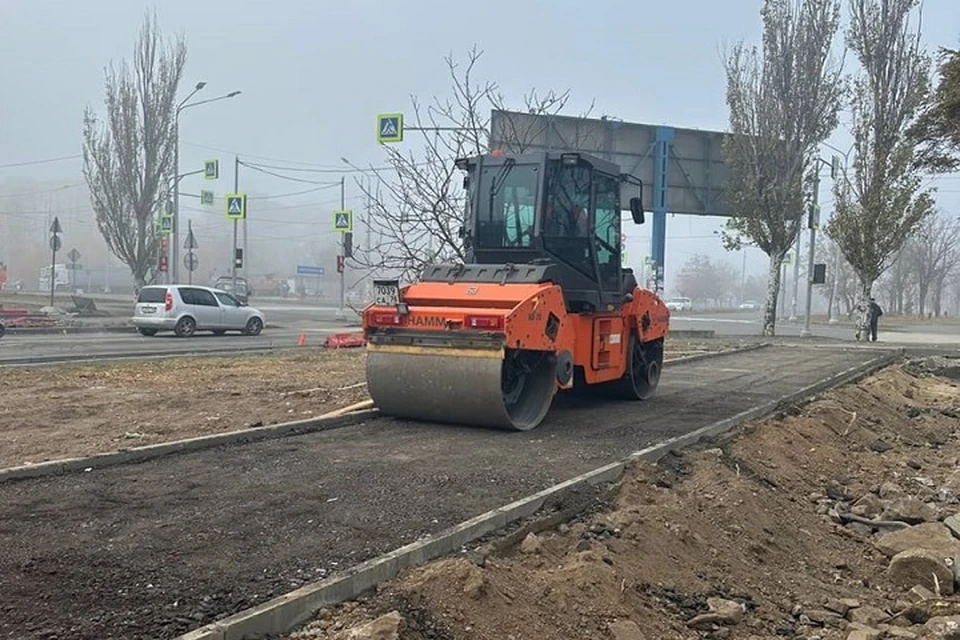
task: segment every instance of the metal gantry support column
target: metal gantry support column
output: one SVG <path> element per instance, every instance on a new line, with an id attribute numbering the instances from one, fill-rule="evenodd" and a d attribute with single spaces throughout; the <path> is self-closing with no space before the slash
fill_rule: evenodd
<path id="1" fill-rule="evenodd" d="M 810 236 L 810 246 L 808 260 L 806 295 L 804 326 L 800 333 L 800 337 L 808 337 L 812 335 L 811 328 L 811 320 L 813 285 L 816 245 L 816 233 L 820 218 L 819 195 L 819 161 L 815 163 L 813 191 L 813 200 L 808 221 Z"/>
<path id="2" fill-rule="evenodd" d="M 652 198 L 652 211 L 653 215 L 651 256 L 654 270 L 655 293 L 662 296 L 664 292 L 665 268 L 665 249 L 666 231 L 668 168 L 670 149 L 674 136 L 674 130 L 670 127 L 657 127 L 654 145 L 654 180 Z"/>

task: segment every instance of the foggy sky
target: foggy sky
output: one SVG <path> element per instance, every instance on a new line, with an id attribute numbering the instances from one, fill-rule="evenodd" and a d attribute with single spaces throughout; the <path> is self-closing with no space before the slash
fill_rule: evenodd
<path id="1" fill-rule="evenodd" d="M 594 116 L 609 115 L 636 122 L 722 130 L 727 124 L 721 51 L 738 39 L 760 40 L 759 0 L 675 0 L 671 2 L 539 0 L 453 3 L 430 0 L 400 3 L 374 0 L 297 0 L 239 3 L 232 0 L 87 0 L 0 0 L 0 197 L 9 183 L 31 178 L 52 185 L 82 183 L 80 159 L 16 167 L 4 165 L 76 155 L 80 152 L 82 111 L 89 104 L 103 113 L 103 66 L 130 56 L 145 11 L 155 7 L 164 33 L 185 35 L 189 57 L 183 83 L 183 94 L 198 81 L 208 82 L 200 98 L 241 90 L 240 97 L 184 112 L 181 123 L 181 169 L 200 167 L 204 158 L 219 157 L 222 165 L 218 196 L 230 188 L 233 153 L 250 160 L 309 163 L 340 171 L 344 156 L 356 165 L 383 164 L 375 138 L 374 117 L 380 111 L 409 111 L 409 96 L 447 95 L 449 84 L 443 56 L 451 52 L 460 57 L 475 43 L 485 50 L 476 79 L 496 80 L 515 107 L 530 88 L 572 90 L 569 112 L 577 113 L 595 100 Z M 668 219 L 668 277 L 694 252 L 709 253 L 740 266 L 739 256 L 724 253 L 712 234 L 717 220 L 677 216 Z M 250 214 L 278 221 L 265 233 L 279 239 L 290 235 L 281 222 L 317 215 L 317 233 L 325 232 L 338 191 L 326 189 L 309 195 L 262 201 Z M 955 0 L 926 0 L 924 12 L 924 39 L 928 47 L 957 46 L 960 35 L 960 4 Z M 264 195 L 288 193 L 307 187 L 247 171 L 242 174 L 242 191 Z M 185 199 L 181 209 L 202 229 L 224 231 L 227 224 L 218 207 L 212 213 Z M 960 180 L 955 175 L 938 181 L 940 206 L 960 213 Z M 627 228 L 629 262 L 635 264 L 649 251 L 648 228 Z M 756 250 L 749 254 L 749 270 L 762 271 L 764 258 Z M 850 138 L 842 126 L 832 141 L 836 147 L 849 148 Z M 824 215 L 830 212 L 829 181 L 821 183 Z M 347 181 L 349 205 L 359 208 L 352 179 Z M 202 180 L 186 179 L 183 190 L 197 192 Z M 0 216 L 8 210 L 9 200 L 0 199 Z M 856 63 L 848 54 L 847 69 Z"/>

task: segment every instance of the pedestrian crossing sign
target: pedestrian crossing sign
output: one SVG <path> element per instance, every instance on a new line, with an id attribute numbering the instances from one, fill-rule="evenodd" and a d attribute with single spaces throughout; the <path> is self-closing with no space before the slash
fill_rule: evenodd
<path id="1" fill-rule="evenodd" d="M 377 117 L 377 139 L 380 144 L 402 142 L 403 138 L 403 113 L 391 113 L 389 114 L 379 114 Z"/>
<path id="2" fill-rule="evenodd" d="M 352 232 L 352 210 L 333 211 L 333 222 L 334 230 L 339 232 L 346 233 Z"/>
<path id="3" fill-rule="evenodd" d="M 246 194 L 228 194 L 226 197 L 226 217 L 229 219 L 244 219 L 246 216 L 246 207 L 247 199 Z"/>

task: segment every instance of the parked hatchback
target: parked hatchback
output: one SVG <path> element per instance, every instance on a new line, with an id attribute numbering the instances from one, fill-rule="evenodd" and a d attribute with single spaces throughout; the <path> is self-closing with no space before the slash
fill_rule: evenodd
<path id="1" fill-rule="evenodd" d="M 172 331 L 179 337 L 190 337 L 197 331 L 210 331 L 216 335 L 221 335 L 228 331 L 239 331 L 246 335 L 257 336 L 264 328 L 264 316 L 260 311 L 243 303 L 229 293 L 211 287 L 179 285 L 155 285 L 144 287 L 138 294 L 133 321 L 139 332 L 146 336 L 152 336 L 161 331 Z"/>

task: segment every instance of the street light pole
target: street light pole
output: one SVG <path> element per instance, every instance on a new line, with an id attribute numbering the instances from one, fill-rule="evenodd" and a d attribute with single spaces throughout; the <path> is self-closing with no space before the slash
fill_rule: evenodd
<path id="1" fill-rule="evenodd" d="M 811 322 L 813 283 L 813 274 L 815 266 L 816 233 L 820 220 L 819 191 L 819 171 L 822 164 L 831 167 L 831 179 L 836 181 L 839 171 L 839 157 L 834 155 L 829 163 L 817 155 L 814 165 L 813 190 L 813 200 L 808 221 L 810 233 L 810 252 L 808 260 L 805 319 L 803 328 L 800 333 L 800 337 L 808 337 L 812 335 L 810 326 Z M 836 272 L 833 277 L 836 279 Z M 825 145 L 833 149 L 830 145 Z"/>
<path id="2" fill-rule="evenodd" d="M 810 235 L 810 246 L 808 259 L 805 315 L 804 326 L 800 333 L 800 337 L 808 337 L 812 335 L 811 328 L 812 295 L 813 291 L 813 276 L 815 261 L 816 230 L 819 223 L 819 183 L 819 176 L 820 160 L 818 157 L 814 167 L 813 198 L 808 224 Z"/>
<path id="3" fill-rule="evenodd" d="M 206 86 L 206 82 L 198 82 L 193 91 L 186 96 L 179 104 L 175 113 L 174 133 L 175 137 L 174 160 L 174 178 L 175 184 L 174 189 L 173 226 L 172 237 L 171 258 L 173 262 L 172 275 L 174 284 L 179 281 L 179 264 L 180 260 L 179 237 L 180 216 L 179 201 L 180 192 L 179 181 L 181 177 L 179 167 L 179 118 L 182 111 L 188 108 L 219 101 L 239 95 L 241 91 L 234 91 L 224 95 L 213 98 L 192 103 L 187 103 L 195 94 Z"/>
<path id="4" fill-rule="evenodd" d="M 194 89 L 179 103 L 175 112 L 174 133 L 174 194 L 173 218 L 172 241 L 171 253 L 172 269 L 171 274 L 173 283 L 177 283 L 179 279 L 179 180 L 180 173 L 179 162 L 179 117 L 186 104 L 194 95 L 205 87 L 206 83 L 202 81 L 196 84 Z"/>

